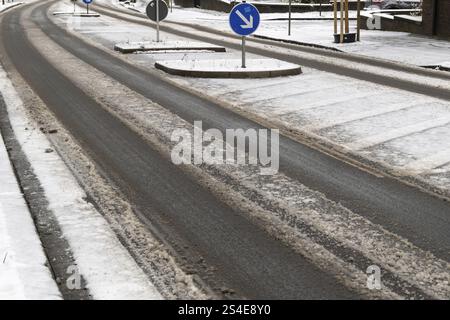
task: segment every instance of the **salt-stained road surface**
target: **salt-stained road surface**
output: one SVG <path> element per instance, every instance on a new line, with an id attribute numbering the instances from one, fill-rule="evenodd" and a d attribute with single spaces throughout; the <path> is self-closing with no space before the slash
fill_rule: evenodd
<path id="1" fill-rule="evenodd" d="M 78 179 L 89 187 L 89 176 L 101 173 L 131 203 L 141 222 L 161 243 L 158 248 L 170 247 L 174 262 L 185 272 L 201 279 L 196 284 L 222 296 L 256 298 L 449 298 L 449 251 L 450 246 L 448 204 L 435 196 L 406 185 L 389 176 L 375 175 L 339 159 L 346 152 L 369 168 L 369 160 L 393 171 L 447 190 L 446 171 L 437 170 L 447 158 L 446 148 L 438 149 L 439 136 L 448 122 L 448 102 L 432 97 L 433 86 L 445 81 L 437 76 L 421 95 L 412 92 L 416 83 L 407 84 L 409 91 L 398 90 L 412 74 L 408 71 L 388 70 L 402 75 L 398 79 L 375 71 L 369 78 L 388 79 L 385 86 L 360 79 L 331 73 L 305 67 L 301 76 L 260 80 L 212 80 L 172 77 L 154 69 L 152 64 L 158 60 L 239 58 L 240 52 L 225 38 L 228 53 L 197 52 L 120 55 L 112 50 L 114 42 L 150 40 L 155 34 L 152 28 L 104 15 L 98 19 L 73 19 L 66 16 L 49 17 L 46 10 L 59 11 L 72 6 L 39 4 L 6 15 L 1 27 L 4 51 L 13 65 L 52 112 L 56 119 L 92 163 L 88 175 L 77 174 Z M 177 167 L 170 163 L 171 133 L 178 128 L 192 129 L 195 120 L 202 120 L 205 129 L 280 127 L 285 134 L 280 141 L 280 172 L 273 176 L 260 176 L 258 168 L 208 165 Z M 149 234 L 137 238 L 131 233 L 120 233 L 123 243 L 164 297 L 177 297 L 165 292 L 158 260 L 150 261 L 144 245 Z M 379 266 L 383 272 L 383 290 L 368 290 L 366 268 L 372 265 Z M 339 155 L 335 158 L 310 146 L 311 141 L 335 148 Z M 186 35 L 174 35 L 163 29 L 162 39 L 185 40 Z M 287 127 L 312 139 L 304 141 L 287 133 Z M 118 220 L 124 230 L 130 230 L 130 221 Z M 101 201 L 100 191 L 89 193 L 95 201 Z M 413 136 L 424 145 L 419 147 L 408 141 Z M 53 141 L 63 151 L 68 141 Z M 65 156 L 68 163 L 80 161 L 69 154 Z M 193 278 L 179 277 L 175 280 L 180 284 Z M 260 58 L 255 49 L 248 58 Z M 349 70 L 336 68 L 328 71 L 338 70 L 353 75 Z M 196 296 L 194 288 L 184 296 Z M 441 86 L 437 91 L 444 95 L 446 88 Z M 423 136 L 428 129 L 436 133 Z"/>

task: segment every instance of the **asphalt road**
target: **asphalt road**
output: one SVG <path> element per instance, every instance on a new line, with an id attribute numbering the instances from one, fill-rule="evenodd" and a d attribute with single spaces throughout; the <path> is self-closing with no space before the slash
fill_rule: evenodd
<path id="1" fill-rule="evenodd" d="M 352 293 L 297 254 L 254 225 L 242 214 L 224 204 L 184 173 L 161 156 L 136 134 L 101 107 L 54 68 L 32 47 L 19 22 L 21 8 L 6 14 L 1 25 L 1 40 L 9 58 L 24 78 L 80 143 L 105 173 L 115 181 L 138 209 L 143 218 L 156 227 L 161 234 L 179 253 L 194 264 L 200 256 L 208 266 L 214 267 L 215 272 L 199 271 L 206 281 L 213 285 L 222 284 L 235 290 L 238 296 L 250 298 L 358 298 L 357 294 Z M 367 217 L 425 249 L 448 261 L 450 254 L 450 207 L 448 203 L 389 178 L 379 178 L 283 136 L 280 141 L 281 171 L 311 188 L 323 192 L 328 198 L 340 202 L 354 212 Z M 257 124 L 186 91 L 177 89 L 159 77 L 128 64 L 70 35 L 52 23 L 45 14 L 49 4 L 43 4 L 33 11 L 32 18 L 54 41 L 73 54 L 132 89 L 189 121 L 202 120 L 205 128 L 259 128 Z"/>
<path id="2" fill-rule="evenodd" d="M 161 235 L 178 250 L 179 254 L 194 265 L 202 258 L 209 267 L 214 267 L 214 273 L 198 270 L 208 284 L 230 288 L 235 291 L 238 297 L 283 299 L 358 298 L 357 294 L 351 292 L 331 277 L 253 224 L 243 215 L 227 206 L 154 150 L 138 135 L 100 106 L 53 67 L 31 46 L 19 22 L 21 10 L 15 10 L 4 17 L 1 27 L 1 37 L 9 57 L 19 72 L 90 155 L 100 168 L 112 178 L 138 209 L 141 215 L 157 228 Z M 47 6 L 42 6 L 37 14 L 45 12 Z"/>
<path id="3" fill-rule="evenodd" d="M 389 178 L 379 178 L 311 148 L 281 136 L 280 141 L 280 171 L 313 189 L 324 193 L 329 199 L 339 202 L 354 212 L 364 216 L 409 240 L 418 246 L 432 252 L 446 260 L 450 260 L 450 209 L 449 203 Z M 261 126 L 216 104 L 173 86 L 162 78 L 126 63 L 103 51 L 89 45 L 59 28 L 46 16 L 45 12 L 47 7 L 43 6 L 33 12 L 33 19 L 48 36 L 71 53 L 140 94 L 157 103 L 191 123 L 197 120 L 202 120 L 204 129 L 217 128 L 223 132 L 228 128 L 260 128 Z M 221 45 L 227 46 L 228 42 Z"/>

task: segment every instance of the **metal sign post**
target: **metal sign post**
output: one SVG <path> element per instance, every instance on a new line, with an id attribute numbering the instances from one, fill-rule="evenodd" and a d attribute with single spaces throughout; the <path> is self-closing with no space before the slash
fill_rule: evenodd
<path id="1" fill-rule="evenodd" d="M 155 41 L 159 42 L 160 40 L 160 32 L 159 23 L 160 19 L 159 12 L 159 1 L 157 0 L 156 3 L 156 16 L 157 32 L 157 40 Z"/>
<path id="2" fill-rule="evenodd" d="M 241 66 L 242 68 L 246 68 L 246 59 L 245 54 L 246 56 L 245 45 L 245 36 L 242 36 L 242 62 Z"/>
<path id="3" fill-rule="evenodd" d="M 254 5 L 243 2 L 234 6 L 230 13 L 229 17 L 229 21 L 231 29 L 237 34 L 241 36 L 242 42 L 242 68 L 246 68 L 246 52 L 245 48 L 246 40 L 246 36 L 247 36 L 255 32 L 259 25 L 260 19 L 260 15 L 258 10 Z"/>
<path id="4" fill-rule="evenodd" d="M 75 15 L 76 9 L 76 1 L 78 0 L 71 0 L 72 3 L 73 1 L 73 12 Z"/>
<path id="5" fill-rule="evenodd" d="M 333 6 L 334 28 L 334 35 L 338 34 L 337 33 L 337 0 L 334 0 Z"/>
<path id="6" fill-rule="evenodd" d="M 94 1 L 92 0 L 83 0 L 83 1 L 86 5 L 86 11 L 87 9 L 86 13 L 89 14 L 89 4 L 90 4 Z"/>
<path id="7" fill-rule="evenodd" d="M 292 0 L 289 0 L 289 8 L 288 12 L 289 10 L 288 17 L 288 36 L 292 35 L 291 34 L 291 24 L 292 8 Z"/>
<path id="8" fill-rule="evenodd" d="M 361 1 L 359 0 L 357 0 L 357 41 L 360 41 L 361 20 L 361 9 L 360 4 L 361 6 Z"/>
<path id="9" fill-rule="evenodd" d="M 340 0 L 340 43 L 343 43 L 344 41 L 344 0 Z"/>

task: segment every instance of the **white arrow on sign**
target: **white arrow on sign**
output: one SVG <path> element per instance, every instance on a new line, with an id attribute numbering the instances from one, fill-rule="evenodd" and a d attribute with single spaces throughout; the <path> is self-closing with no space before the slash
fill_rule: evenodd
<path id="1" fill-rule="evenodd" d="M 240 26 L 244 29 L 252 29 L 253 27 L 253 17 L 254 16 L 250 15 L 250 19 L 248 21 L 247 18 L 238 10 L 237 9 L 236 13 L 243 21 L 244 23 L 245 24 Z"/>

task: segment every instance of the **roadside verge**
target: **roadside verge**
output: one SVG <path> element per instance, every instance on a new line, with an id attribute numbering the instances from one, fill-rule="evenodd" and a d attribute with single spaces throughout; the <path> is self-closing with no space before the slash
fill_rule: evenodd
<path id="1" fill-rule="evenodd" d="M 60 299 L 61 295 L 48 267 L 48 263 L 28 207 L 18 183 L 1 134 L 0 135 L 0 189 L 0 300 L 7 299 L 31 299 L 35 300 L 50 299 Z M 0 104 L 4 103 L 0 94 Z"/>

